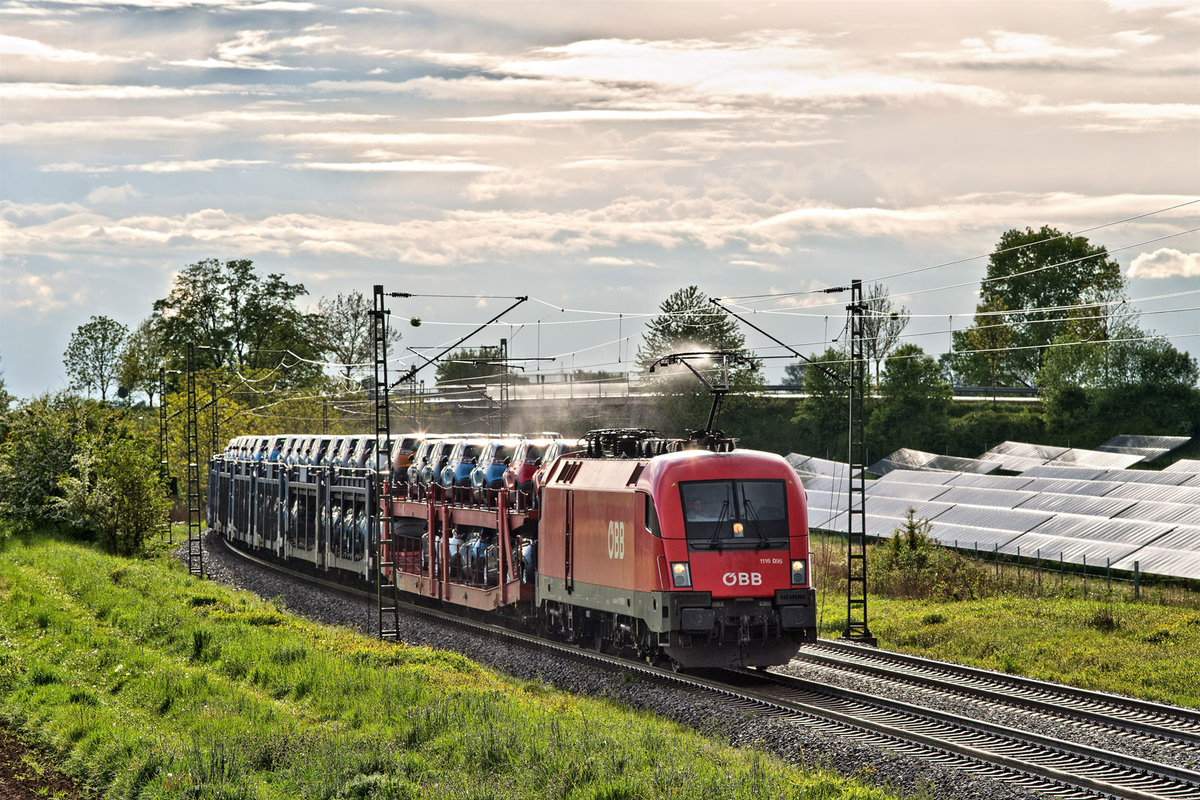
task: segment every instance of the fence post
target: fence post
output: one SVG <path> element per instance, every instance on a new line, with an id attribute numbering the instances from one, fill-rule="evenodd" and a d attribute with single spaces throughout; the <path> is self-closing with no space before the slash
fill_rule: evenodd
<path id="1" fill-rule="evenodd" d="M 1039 595 L 1042 587 L 1042 563 L 1040 557 L 1040 548 L 1037 548 L 1036 554 L 1037 570 L 1037 583 Z"/>
<path id="2" fill-rule="evenodd" d="M 1088 576 L 1086 554 L 1083 554 L 1083 599 L 1087 600 Z"/>
<path id="3" fill-rule="evenodd" d="M 998 548 L 998 543 L 994 543 L 994 552 L 995 574 L 998 580 L 1000 575 L 1000 570 Z"/>
<path id="4" fill-rule="evenodd" d="M 1018 584 L 1020 583 L 1022 575 L 1021 566 L 1021 555 L 1020 546 L 1017 546 L 1016 550 L 1017 566 L 1018 580 Z"/>
<path id="5" fill-rule="evenodd" d="M 1134 595 L 1135 599 L 1140 598 L 1140 575 L 1139 562 L 1135 560 L 1134 565 Z"/>
<path id="6" fill-rule="evenodd" d="M 1111 598 L 1111 558 L 1106 556 L 1106 591 Z"/>
<path id="7" fill-rule="evenodd" d="M 1060 589 L 1062 588 L 1064 580 L 1064 562 L 1063 551 L 1060 550 Z"/>

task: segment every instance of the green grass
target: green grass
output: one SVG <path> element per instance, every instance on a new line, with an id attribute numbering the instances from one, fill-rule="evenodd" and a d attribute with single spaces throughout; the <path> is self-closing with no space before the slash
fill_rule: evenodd
<path id="1" fill-rule="evenodd" d="M 167 559 L 133 561 L 107 557 L 85 547 L 39 538 L 11 542 L 0 554 L 0 720 L 55 757 L 63 770 L 109 798 L 570 798 L 887 798 L 893 795 L 822 773 L 802 772 L 760 752 L 729 748 L 683 727 L 603 701 L 575 698 L 540 683 L 510 680 L 457 655 L 419 647 L 386 645 L 344 630 L 311 624 L 241 592 L 199 581 Z"/>
<path id="2" fill-rule="evenodd" d="M 1195 596 L 1178 589 L 1169 604 L 1147 599 L 1126 599 L 1123 592 L 1107 596 L 1103 580 L 1092 578 L 1089 598 L 1083 598 L 1079 580 L 1057 584 L 1057 576 L 1044 576 L 1041 590 L 1027 565 L 1019 581 L 1011 569 L 996 580 L 990 565 L 969 565 L 958 570 L 973 582 L 966 599 L 948 599 L 956 590 L 939 583 L 916 593 L 916 586 L 880 577 L 880 584 L 904 588 L 907 597 L 868 595 L 869 626 L 881 647 L 1091 689 L 1200 708 L 1200 682 L 1196 678 L 1196 665 L 1200 663 L 1200 607 Z M 817 551 L 821 635 L 839 637 L 845 627 L 845 566 L 838 567 L 838 545 L 831 545 L 827 564 Z M 877 546 L 871 546 L 871 563 L 883 563 Z M 962 558 L 941 547 L 941 558 Z"/>

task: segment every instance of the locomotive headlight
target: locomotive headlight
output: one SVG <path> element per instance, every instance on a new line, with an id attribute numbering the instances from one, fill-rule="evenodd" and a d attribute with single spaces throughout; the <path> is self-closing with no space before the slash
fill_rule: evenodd
<path id="1" fill-rule="evenodd" d="M 806 561 L 802 559 L 795 559 L 791 561 L 791 585 L 804 585 L 807 581 L 807 569 Z"/>
<path id="2" fill-rule="evenodd" d="M 689 564 L 686 562 L 672 562 L 671 567 L 673 584 L 675 588 L 687 588 L 691 587 L 691 582 Z"/>

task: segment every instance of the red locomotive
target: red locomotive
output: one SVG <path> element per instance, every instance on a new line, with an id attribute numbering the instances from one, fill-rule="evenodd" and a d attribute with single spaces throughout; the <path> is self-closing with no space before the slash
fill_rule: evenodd
<path id="1" fill-rule="evenodd" d="M 235 453 L 214 459 L 209 525 L 245 546 L 318 571 L 338 571 L 351 580 L 370 580 L 379 572 L 396 590 L 530 622 L 552 635 L 685 668 L 786 664 L 803 643 L 816 640 L 815 594 L 809 582 L 808 529 L 804 491 L 793 469 L 777 454 L 733 449 L 730 439 L 666 440 L 649 431 L 612 430 L 589 433 L 584 451 L 566 454 L 543 466 L 538 495 L 502 490 L 482 500 L 417 483 L 383 483 L 378 526 L 344 522 L 361 520 L 373 483 L 363 470 L 346 467 L 289 468 L 239 460 Z M 375 527 L 384 534 L 378 545 L 382 564 L 372 564 Z"/>

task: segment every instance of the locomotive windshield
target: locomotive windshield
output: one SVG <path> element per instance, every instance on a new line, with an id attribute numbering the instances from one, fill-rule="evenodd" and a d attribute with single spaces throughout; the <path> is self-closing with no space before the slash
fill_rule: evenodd
<path id="1" fill-rule="evenodd" d="M 789 532 L 785 483 L 780 480 L 723 480 L 713 481 L 680 482 L 686 536 L 691 550 L 747 549 L 777 549 L 787 547 Z"/>

